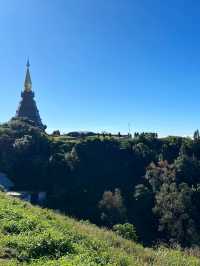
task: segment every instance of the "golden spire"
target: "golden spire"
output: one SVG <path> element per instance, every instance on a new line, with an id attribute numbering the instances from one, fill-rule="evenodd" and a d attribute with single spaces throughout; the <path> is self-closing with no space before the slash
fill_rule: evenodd
<path id="1" fill-rule="evenodd" d="M 26 67 L 27 67 L 25 80 L 24 85 L 24 91 L 29 92 L 30 92 L 32 88 L 32 84 L 30 75 L 29 66 L 30 68 L 29 58 L 27 61 Z"/>

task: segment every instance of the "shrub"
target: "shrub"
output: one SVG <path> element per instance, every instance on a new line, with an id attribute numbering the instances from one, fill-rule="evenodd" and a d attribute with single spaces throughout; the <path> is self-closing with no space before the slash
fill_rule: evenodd
<path id="1" fill-rule="evenodd" d="M 113 226 L 113 231 L 115 232 L 119 235 L 126 239 L 136 241 L 137 239 L 136 231 L 134 225 L 133 225 L 129 223 L 124 223 L 126 224 L 117 224 Z"/>
<path id="2" fill-rule="evenodd" d="M 60 236 L 55 234 L 43 233 L 45 234 L 31 235 L 27 236 L 27 237 L 23 235 L 19 235 L 15 237 L 9 239 L 6 244 L 7 248 L 10 248 L 16 251 L 16 258 L 21 261 L 30 261 L 31 259 L 50 258 L 55 258 L 57 259 L 69 253 L 74 253 L 74 249 L 72 245 L 71 239 L 63 236 L 63 237 Z"/>
<path id="3" fill-rule="evenodd" d="M 13 221 L 7 221 L 7 219 L 3 225 L 2 231 L 5 233 L 12 234 L 19 234 L 23 232 L 27 232 L 35 230 L 36 232 L 37 221 L 33 219 L 21 219 L 20 221 L 16 221 L 12 220 Z"/>

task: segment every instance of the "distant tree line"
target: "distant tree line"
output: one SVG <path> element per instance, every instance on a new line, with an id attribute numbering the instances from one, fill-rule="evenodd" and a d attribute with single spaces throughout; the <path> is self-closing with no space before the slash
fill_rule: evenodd
<path id="1" fill-rule="evenodd" d="M 13 180 L 16 190 L 42 190 L 47 191 L 47 207 L 58 209 L 69 215 L 82 219 L 89 220 L 97 225 L 109 227 L 121 234 L 126 232 L 127 238 L 136 239 L 135 228 L 137 233 L 138 240 L 149 245 L 158 241 L 169 243 L 178 243 L 183 246 L 191 246 L 200 244 L 200 135 L 198 129 L 194 134 L 194 138 L 172 137 L 160 138 L 154 133 L 137 133 L 131 138 L 126 139 L 104 138 L 97 136 L 76 141 L 68 141 L 63 139 L 59 131 L 50 136 L 35 127 L 34 123 L 25 119 L 13 119 L 7 123 L 0 125 L 0 171 L 6 173 Z"/>

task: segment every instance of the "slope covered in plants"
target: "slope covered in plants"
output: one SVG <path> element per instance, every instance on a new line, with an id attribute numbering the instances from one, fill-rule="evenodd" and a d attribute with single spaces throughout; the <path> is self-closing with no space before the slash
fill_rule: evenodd
<path id="1" fill-rule="evenodd" d="M 8 197 L 2 193 L 0 195 L 0 265 L 4 266 L 13 265 L 28 265 L 75 266 L 116 265 L 123 266 L 133 266 L 150 265 L 163 266 L 167 265 L 194 266 L 200 265 L 200 260 L 195 257 L 189 256 L 178 250 L 172 250 L 164 248 L 153 249 L 145 248 L 140 245 L 122 238 L 114 233 L 85 222 L 79 222 L 71 218 L 57 214 L 49 210 L 35 207 L 28 203 Z"/>

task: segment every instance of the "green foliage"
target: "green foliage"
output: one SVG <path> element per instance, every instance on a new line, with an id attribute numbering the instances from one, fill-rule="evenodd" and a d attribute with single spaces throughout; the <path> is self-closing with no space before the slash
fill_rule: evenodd
<path id="1" fill-rule="evenodd" d="M 157 164 L 153 163 L 150 164 L 147 169 L 145 177 L 148 181 L 154 193 L 156 193 L 160 188 L 163 183 L 170 183 L 175 181 L 175 170 L 173 165 L 168 164 L 168 162 L 166 161 L 159 161 Z"/>
<path id="2" fill-rule="evenodd" d="M 137 237 L 136 232 L 134 225 L 129 223 L 124 223 L 126 224 L 117 224 L 113 226 L 113 231 L 117 233 L 119 235 L 126 239 L 130 240 L 137 241 Z"/>
<path id="3" fill-rule="evenodd" d="M 113 192 L 109 191 L 105 191 L 103 195 L 102 199 L 99 203 L 99 207 L 101 211 L 101 218 L 104 223 L 105 221 L 107 225 L 111 226 L 117 223 L 122 222 L 126 220 L 126 209 L 123 202 L 123 197 L 122 199 L 121 193 L 119 189 L 115 189 L 115 191 Z"/>
<path id="4" fill-rule="evenodd" d="M 200 209 L 200 194 L 198 189 L 200 182 L 200 147 L 199 132 L 195 131 L 194 138 L 188 138 L 170 136 L 165 138 L 158 138 L 157 133 L 135 133 L 134 138 L 130 136 L 103 134 L 72 132 L 61 136 L 59 131 L 55 131 L 53 135 L 49 135 L 39 129 L 30 120 L 13 118 L 7 123 L 0 125 L 0 172 L 4 172 L 15 184 L 15 190 L 24 191 L 47 191 L 47 197 L 46 206 L 66 213 L 72 216 L 111 228 L 115 224 L 122 224 L 127 222 L 135 226 L 139 240 L 148 245 L 160 240 L 168 243 L 172 238 L 174 242 L 189 246 L 197 242 L 200 229 L 198 224 Z M 26 222 L 25 218 L 19 222 L 20 217 L 13 217 L 13 219 L 2 223 L 3 232 L 8 235 L 15 235 L 26 234 L 31 228 L 37 231 L 40 227 L 33 221 Z M 186 192 L 181 187 L 182 182 L 186 184 L 191 192 L 190 201 L 182 200 Z M 172 209 L 167 201 L 169 193 L 177 204 Z M 172 225 L 181 222 L 180 230 L 175 230 Z M 182 219 L 182 213 L 189 218 Z M 192 236 L 188 231 L 195 232 Z M 165 199 L 160 196 L 166 194 Z M 5 215 L 10 211 L 5 210 Z M 185 240 L 181 235 L 185 234 Z M 163 210 L 161 206 L 166 206 Z"/>
<path id="5" fill-rule="evenodd" d="M 200 263 L 199 259 L 179 250 L 173 250 L 165 248 L 152 249 L 144 248 L 140 245 L 122 238 L 122 233 L 126 238 L 135 239 L 135 231 L 133 226 L 129 224 L 116 225 L 116 230 L 117 234 L 98 227 L 87 222 L 78 222 L 73 219 L 56 214 L 51 211 L 34 207 L 27 203 L 14 199 L 6 197 L 4 194 L 0 193 L 0 266 L 16 266 L 20 265 L 27 266 L 89 266 L 140 266 L 144 265 L 163 266 L 169 266 L 173 265 L 180 266 L 198 266 Z"/>
<path id="6" fill-rule="evenodd" d="M 154 208 L 154 212 L 159 216 L 159 231 L 164 232 L 165 237 L 171 242 L 178 242 L 183 245 L 187 246 L 190 245 L 199 244 L 200 235 L 197 230 L 197 225 L 195 219 L 195 212 L 192 200 L 193 191 L 187 184 L 183 183 L 176 185 L 176 183 L 169 183 L 171 184 L 164 183 L 161 187 L 159 192 L 156 195 L 156 203 Z"/>
<path id="7" fill-rule="evenodd" d="M 5 241 L 6 245 L 6 247 L 12 249 L 16 250 L 16 258 L 20 261 L 29 261 L 32 259 L 37 259 L 46 257 L 51 258 L 59 258 L 68 253 L 73 253 L 74 251 L 73 247 L 72 242 L 68 237 L 59 235 L 58 233 L 43 232 L 43 233 L 24 236 L 25 235 L 13 236 L 14 237 L 8 239 L 4 238 L 3 241 Z"/>
<path id="8" fill-rule="evenodd" d="M 188 157 L 187 155 L 178 156 L 174 163 L 176 170 L 176 176 L 177 182 L 185 182 L 190 185 L 199 183 L 200 181 L 200 161 L 199 161 L 195 158 Z"/>
<path id="9" fill-rule="evenodd" d="M 37 220 L 28 218 L 30 219 L 23 218 L 25 219 L 21 219 L 18 221 L 12 220 L 8 221 L 8 219 L 5 219 L 5 221 L 2 221 L 2 232 L 4 232 L 6 234 L 16 234 L 25 233 L 29 231 L 36 230 L 37 230 Z"/>

